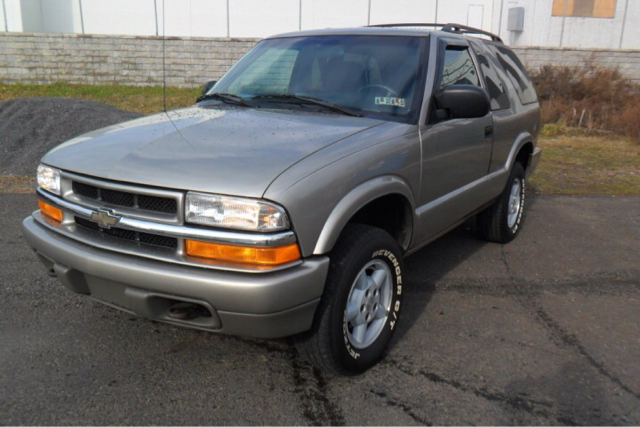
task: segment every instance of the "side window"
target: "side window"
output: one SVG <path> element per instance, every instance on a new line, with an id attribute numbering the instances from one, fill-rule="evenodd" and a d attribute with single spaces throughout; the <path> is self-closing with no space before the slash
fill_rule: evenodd
<path id="1" fill-rule="evenodd" d="M 439 86 L 439 90 L 449 85 L 466 84 L 480 86 L 477 72 L 475 66 L 467 48 L 448 46 L 445 51 L 444 56 L 444 61 Z"/>
<path id="2" fill-rule="evenodd" d="M 492 110 L 500 110 L 509 108 L 510 104 L 504 83 L 495 69 L 500 66 L 496 64 L 496 60 L 493 55 L 489 54 L 481 41 L 468 40 L 475 52 L 480 71 L 481 77 L 483 80 L 491 101 L 491 106 Z"/>
<path id="3" fill-rule="evenodd" d="M 520 99 L 523 104 L 529 104 L 537 101 L 537 95 L 530 78 L 524 66 L 514 52 L 505 46 L 490 43 L 489 48 L 496 56 L 500 65 L 504 70 L 514 86 Z"/>

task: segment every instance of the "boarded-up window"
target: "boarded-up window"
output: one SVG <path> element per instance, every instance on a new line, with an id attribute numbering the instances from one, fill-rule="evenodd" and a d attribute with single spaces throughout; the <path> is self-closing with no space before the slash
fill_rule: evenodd
<path id="1" fill-rule="evenodd" d="M 613 18 L 615 15 L 616 0 L 553 0 L 552 15 L 557 16 L 591 17 L 604 18 Z"/>

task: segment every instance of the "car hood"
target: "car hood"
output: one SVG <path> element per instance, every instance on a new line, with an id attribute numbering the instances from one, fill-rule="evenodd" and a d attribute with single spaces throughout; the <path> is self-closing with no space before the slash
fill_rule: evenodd
<path id="1" fill-rule="evenodd" d="M 106 179 L 169 188 L 254 197 L 261 197 L 268 186 L 283 171 L 311 154 L 347 137 L 382 123 L 378 120 L 332 114 L 270 109 L 253 109 L 229 106 L 197 106 L 153 115 L 108 127 L 82 135 L 58 146 L 44 156 L 42 162 L 64 170 Z"/>

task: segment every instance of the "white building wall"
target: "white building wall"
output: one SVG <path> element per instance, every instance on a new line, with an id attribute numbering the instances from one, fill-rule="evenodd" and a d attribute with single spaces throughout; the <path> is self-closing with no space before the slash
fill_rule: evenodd
<path id="1" fill-rule="evenodd" d="M 150 35 L 156 35 L 156 9 L 154 0 L 81 0 L 85 33 L 94 34 Z"/>
<path id="2" fill-rule="evenodd" d="M 302 29 L 361 26 L 367 25 L 369 13 L 368 0 L 303 0 L 302 5 L 303 17 L 302 24 Z"/>
<path id="3" fill-rule="evenodd" d="M 530 46 L 599 48 L 605 49 L 618 48 L 640 48 L 640 28 L 637 24 L 640 20 L 640 0 L 617 0 L 614 18 L 592 18 L 551 16 L 552 0 L 506 0 L 504 4 L 504 10 L 501 22 L 500 29 L 493 28 L 506 42 L 513 45 Z M 508 9 L 513 7 L 525 7 L 525 23 L 523 32 L 507 32 Z M 625 34 L 623 39 L 623 29 Z"/>
<path id="4" fill-rule="evenodd" d="M 640 0 L 617 0 L 615 18 L 554 17 L 551 13 L 552 0 L 123 0 L 0 0 L 0 31 L 142 35 L 158 35 L 202 37 L 259 37 L 301 29 L 358 26 L 394 22 L 452 22 L 475 26 L 498 33 L 509 44 L 521 46 L 612 48 L 640 48 Z M 508 11 L 514 7 L 523 7 L 525 11 L 524 31 L 520 32 L 507 31 Z"/>
<path id="5" fill-rule="evenodd" d="M 631 48 L 640 48 L 640 42 L 637 23 L 640 19 L 640 6 L 638 0 L 617 0 L 614 18 L 589 18 L 552 16 L 551 11 L 552 0 L 508 0 L 504 2 L 506 10 L 503 14 L 500 34 L 506 42 L 513 45 L 528 46 L 573 47 L 582 47 L 607 49 L 620 48 L 623 28 L 628 38 L 622 47 Z M 525 24 L 524 31 L 520 33 L 507 31 L 508 9 L 514 7 L 525 7 Z"/>
<path id="6" fill-rule="evenodd" d="M 5 12 L 5 8 L 4 4 L 0 1 L 0 32 L 4 32 L 8 31 L 7 28 L 7 20 Z"/>
<path id="7" fill-rule="evenodd" d="M 640 47 L 640 0 L 627 0 L 626 18 L 624 21 L 624 28 L 620 48 L 635 49 Z"/>
<path id="8" fill-rule="evenodd" d="M 229 35 L 232 37 L 264 37 L 278 33 L 295 31 L 299 30 L 300 14 L 300 0 L 270 0 L 266 1 L 244 0 L 229 0 Z"/>
<path id="9" fill-rule="evenodd" d="M 478 22 L 481 22 L 480 28 L 487 31 L 492 31 L 493 23 L 493 10 L 495 1 L 491 0 L 466 0 L 446 1 L 440 0 L 438 10 L 438 22 L 451 22 L 466 25 L 477 25 Z"/>
<path id="10" fill-rule="evenodd" d="M 17 32 L 23 32 L 22 17 L 22 5 L 20 0 L 0 0 L 2 3 L 2 8 L 5 20 L 5 25 L 6 31 Z"/>
<path id="11" fill-rule="evenodd" d="M 390 2 L 387 0 L 372 0 L 371 5 L 371 13 L 370 18 L 371 24 L 398 23 L 411 23 L 420 22 L 431 23 L 436 22 L 435 12 L 438 1 L 434 0 L 397 0 Z"/>
<path id="12" fill-rule="evenodd" d="M 163 23 L 165 24 L 164 33 L 173 36 L 208 37 L 225 37 L 228 35 L 227 28 L 227 4 L 226 0 L 164 0 L 164 6 L 166 14 L 166 21 L 163 17 L 163 4 L 162 0 L 151 0 L 157 13 L 158 36 L 163 34 Z"/>

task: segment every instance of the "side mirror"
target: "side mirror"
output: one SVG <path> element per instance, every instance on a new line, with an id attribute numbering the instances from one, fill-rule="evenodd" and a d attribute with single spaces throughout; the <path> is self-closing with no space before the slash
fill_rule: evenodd
<path id="1" fill-rule="evenodd" d="M 217 80 L 213 80 L 204 84 L 202 87 L 201 95 L 205 95 L 217 82 Z"/>
<path id="2" fill-rule="evenodd" d="M 451 85 L 445 87 L 441 92 L 435 95 L 435 103 L 438 110 L 436 113 L 438 119 L 453 118 L 478 118 L 487 115 L 490 111 L 490 99 L 487 93 L 483 88 L 473 85 Z"/>

